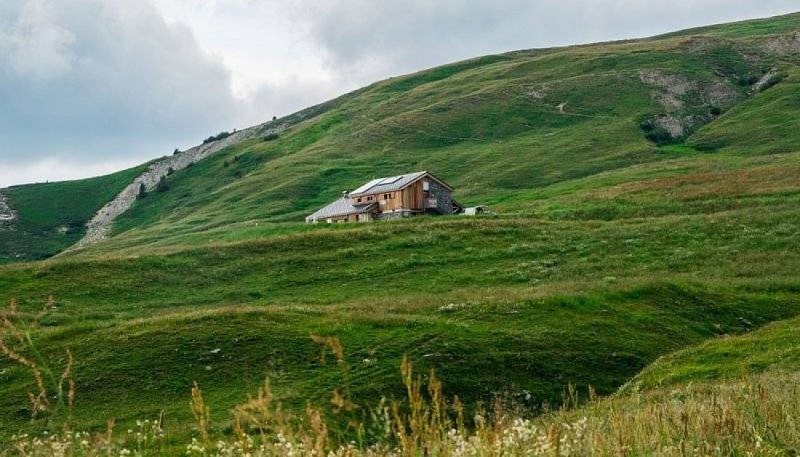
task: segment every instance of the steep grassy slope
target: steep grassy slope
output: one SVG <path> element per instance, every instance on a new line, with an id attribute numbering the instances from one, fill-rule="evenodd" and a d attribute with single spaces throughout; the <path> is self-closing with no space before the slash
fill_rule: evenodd
<path id="1" fill-rule="evenodd" d="M 468 204 L 491 203 L 500 211 L 536 215 L 538 190 L 557 184 L 644 164 L 684 157 L 702 158 L 697 149 L 725 149 L 725 144 L 754 145 L 737 151 L 749 155 L 791 152 L 791 117 L 785 117 L 797 103 L 797 55 L 772 52 L 769 45 L 782 36 L 759 36 L 764 32 L 777 33 L 778 28 L 749 23 L 706 30 L 704 36 L 685 34 L 652 40 L 511 53 L 481 58 L 378 83 L 342 100 L 337 107 L 287 132 L 275 141 L 249 141 L 174 177 L 173 190 L 143 202 L 118 221 L 117 233 L 151 229 L 158 235 L 256 220 L 268 222 L 300 221 L 309 212 L 371 177 L 421 169 L 434 171 L 457 187 L 456 197 Z M 685 148 L 658 148 L 647 136 L 662 142 L 668 129 L 680 140 L 700 129 Z M 785 79 L 762 93 L 755 93 L 756 81 L 776 67 Z M 782 33 L 800 27 L 798 15 L 777 19 Z M 730 128 L 742 120 L 753 126 L 754 136 Z M 720 137 L 722 131 L 746 138 Z M 757 119 L 739 119 L 743 112 Z"/>
<path id="2" fill-rule="evenodd" d="M 800 26 L 800 14 L 770 20 L 722 26 L 640 41 L 512 53 L 473 60 L 374 84 L 274 138 L 255 139 L 223 151 L 170 177 L 170 190 L 151 193 L 118 221 L 113 239 L 42 262 L 0 267 L 0 300 L 19 299 L 22 311 L 33 316 L 50 293 L 57 306 L 32 333 L 37 345 L 55 367 L 63 363 L 62 348 L 74 350 L 80 403 L 75 416 L 81 425 L 100 428 L 110 414 L 124 423 L 165 409 L 176 433 L 188 433 L 186 395 L 194 379 L 202 383 L 217 419 L 269 374 L 279 397 L 295 408 L 309 400 L 327 406 L 330 391 L 344 382 L 338 367 L 321 364 L 310 334 L 339 335 L 350 357 L 352 389 L 366 400 L 403 395 L 395 369 L 405 353 L 423 367 L 437 367 L 447 382 L 448 392 L 487 402 L 497 393 L 531 404 L 558 401 L 566 383 L 591 384 L 609 394 L 658 357 L 723 333 L 735 334 L 800 313 L 800 178 L 800 130 L 795 128 L 800 106 L 797 53 L 776 52 L 774 45 Z M 502 214 L 494 218 L 445 217 L 360 225 L 312 226 L 297 223 L 305 213 L 374 175 L 428 168 L 455 185 L 457 198 L 466 203 L 489 203 Z M 31 382 L 25 371 L 0 362 L 0 431 L 30 428 L 23 397 Z M 755 91 L 758 80 L 775 68 L 784 76 L 776 85 Z"/>
<path id="3" fill-rule="evenodd" d="M 145 165 L 106 176 L 82 180 L 15 186 L 1 191 L 18 217 L 8 227 L 0 226 L 0 263 L 43 259 L 56 254 L 78 241 L 84 232 L 86 222 L 107 202 L 144 170 Z"/>

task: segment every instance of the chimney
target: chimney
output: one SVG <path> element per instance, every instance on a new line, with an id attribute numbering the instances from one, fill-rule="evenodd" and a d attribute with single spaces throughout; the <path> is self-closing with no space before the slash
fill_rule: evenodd
<path id="1" fill-rule="evenodd" d="M 345 198 L 349 198 L 349 192 L 346 190 L 342 192 L 342 197 Z"/>

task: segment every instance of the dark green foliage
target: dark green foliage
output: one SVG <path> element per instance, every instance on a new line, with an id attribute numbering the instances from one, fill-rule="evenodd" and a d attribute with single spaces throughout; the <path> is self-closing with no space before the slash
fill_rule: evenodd
<path id="1" fill-rule="evenodd" d="M 278 139 L 279 138 L 279 134 L 277 133 L 271 133 L 263 137 L 263 140 L 266 141 L 273 141 Z"/>
<path id="2" fill-rule="evenodd" d="M 751 86 L 757 83 L 760 79 L 759 75 L 749 74 L 745 75 L 738 78 L 737 79 L 738 84 L 742 86 Z"/>
<path id="3" fill-rule="evenodd" d="M 669 132 L 665 129 L 661 127 L 656 127 L 646 135 L 647 139 L 658 145 L 663 145 L 673 143 L 675 140 Z"/>
<path id="4" fill-rule="evenodd" d="M 203 144 L 206 144 L 212 142 L 221 140 L 228 137 L 232 135 L 232 133 L 227 131 L 223 131 L 216 135 L 213 135 L 207 138 L 203 141 Z"/>
<path id="5" fill-rule="evenodd" d="M 139 199 L 144 199 L 148 194 L 144 183 L 140 183 L 139 188 L 137 195 L 138 200 Z"/>
<path id="6" fill-rule="evenodd" d="M 657 125 L 654 120 L 650 119 L 640 122 L 640 127 L 645 133 L 645 138 L 659 146 L 674 143 L 676 140 L 666 129 Z"/>
<path id="7" fill-rule="evenodd" d="M 156 191 L 162 193 L 166 192 L 170 190 L 171 186 L 168 180 L 165 176 L 162 176 L 157 184 L 156 189 Z"/>

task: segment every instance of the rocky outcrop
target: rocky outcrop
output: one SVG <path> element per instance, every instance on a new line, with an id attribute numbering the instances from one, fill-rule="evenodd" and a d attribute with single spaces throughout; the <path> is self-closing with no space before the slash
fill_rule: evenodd
<path id="1" fill-rule="evenodd" d="M 0 228 L 9 227 L 16 218 L 16 213 L 10 206 L 6 197 L 0 191 Z"/>
<path id="2" fill-rule="evenodd" d="M 683 108 L 684 104 L 682 98 L 689 92 L 697 89 L 697 83 L 688 79 L 681 75 L 671 74 L 658 70 L 642 70 L 639 75 L 640 79 L 644 84 L 657 88 L 652 94 L 653 98 L 668 110 L 672 111 Z"/>
<path id="3" fill-rule="evenodd" d="M 659 143 L 681 139 L 689 135 L 699 127 L 713 120 L 715 116 L 739 102 L 744 97 L 732 88 L 730 83 L 720 77 L 715 80 L 694 80 L 680 74 L 670 73 L 660 70 L 644 70 L 639 73 L 640 81 L 653 89 L 650 96 L 664 108 L 662 113 L 654 115 L 642 123 L 642 127 L 648 134 L 648 138 Z"/>
<path id="4" fill-rule="evenodd" d="M 752 91 L 756 93 L 761 92 L 773 86 L 779 82 L 783 79 L 783 74 L 779 71 L 774 68 L 767 73 L 759 79 L 757 83 L 752 86 Z"/>
<path id="5" fill-rule="evenodd" d="M 89 245 L 106 239 L 111 231 L 115 219 L 129 209 L 137 199 L 142 185 L 146 191 L 154 190 L 162 178 L 172 171 L 179 171 L 216 153 L 228 147 L 246 140 L 265 135 L 279 133 L 287 128 L 289 124 L 270 122 L 235 132 L 225 138 L 200 145 L 190 149 L 152 163 L 147 170 L 137 177 L 112 200 L 102 207 L 88 223 L 86 235 L 77 243 L 77 247 Z"/>
<path id="6" fill-rule="evenodd" d="M 794 34 L 781 36 L 771 40 L 767 43 L 766 48 L 770 53 L 785 56 L 800 53 L 800 32 L 795 32 Z"/>

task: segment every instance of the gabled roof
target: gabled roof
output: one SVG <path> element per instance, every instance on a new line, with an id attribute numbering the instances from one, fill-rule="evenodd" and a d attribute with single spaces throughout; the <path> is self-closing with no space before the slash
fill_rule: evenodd
<path id="1" fill-rule="evenodd" d="M 349 196 L 354 197 L 396 191 L 404 188 L 426 175 L 430 176 L 449 188 L 451 187 L 439 179 L 431 175 L 426 171 L 422 171 L 413 173 L 383 178 L 374 179 L 351 192 Z"/>
<path id="2" fill-rule="evenodd" d="M 328 218 L 342 216 L 352 214 L 358 214 L 367 212 L 375 206 L 375 202 L 365 205 L 353 205 L 351 199 L 343 196 L 332 203 L 324 207 L 310 215 L 305 219 L 308 221 L 319 220 L 323 220 Z"/>

